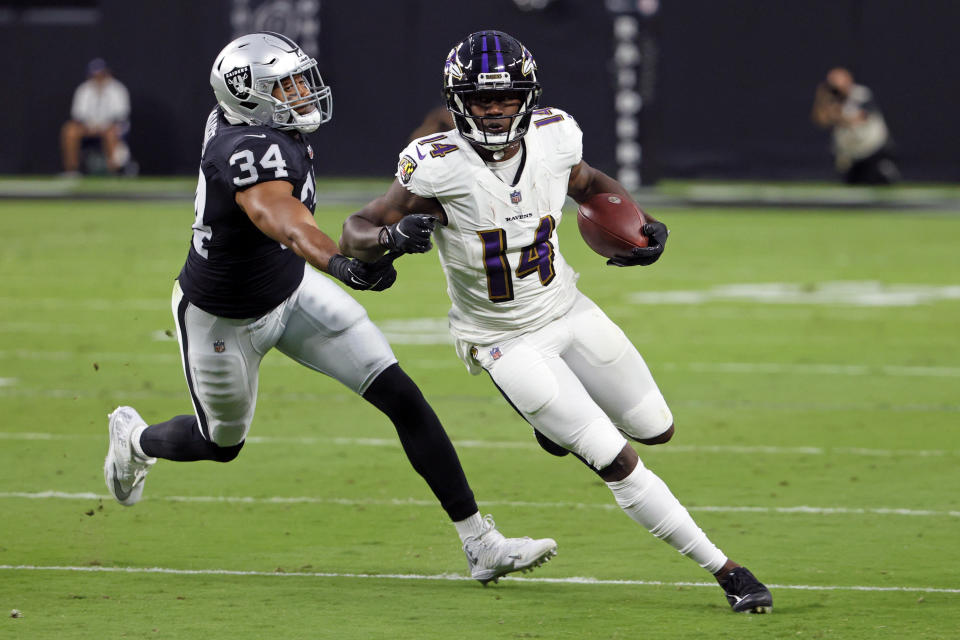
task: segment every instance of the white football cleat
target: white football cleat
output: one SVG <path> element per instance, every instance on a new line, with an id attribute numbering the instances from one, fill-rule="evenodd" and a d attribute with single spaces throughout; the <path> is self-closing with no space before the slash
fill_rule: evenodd
<path id="1" fill-rule="evenodd" d="M 136 410 L 127 406 L 120 406 L 109 415 L 109 448 L 104 465 L 104 476 L 108 490 L 119 503 L 125 506 L 131 506 L 140 500 L 144 489 L 144 481 L 150 467 L 156 462 L 156 458 L 143 459 L 134 452 L 130 438 L 135 428 L 147 425 Z"/>
<path id="2" fill-rule="evenodd" d="M 557 544 L 553 539 L 505 538 L 495 527 L 494 520 L 490 514 L 483 518 L 484 530 L 479 536 L 468 537 L 464 542 L 463 549 L 467 558 L 471 576 L 485 585 L 491 581 L 495 583 L 504 575 L 517 571 L 528 572 L 548 561 L 557 554 Z"/>

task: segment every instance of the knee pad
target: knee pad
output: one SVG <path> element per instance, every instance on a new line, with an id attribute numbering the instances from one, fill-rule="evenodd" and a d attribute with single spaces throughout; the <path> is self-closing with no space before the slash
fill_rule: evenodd
<path id="1" fill-rule="evenodd" d="M 631 409 L 623 415 L 617 426 L 630 437 L 639 440 L 646 440 L 660 435 L 666 431 L 674 422 L 673 416 L 663 396 L 657 389 L 647 394 Z"/>
<path id="2" fill-rule="evenodd" d="M 612 463 L 623 449 L 627 442 L 623 436 L 607 419 L 592 422 L 585 426 L 574 434 L 573 442 L 565 444 L 584 461 L 596 470 L 604 469 Z"/>

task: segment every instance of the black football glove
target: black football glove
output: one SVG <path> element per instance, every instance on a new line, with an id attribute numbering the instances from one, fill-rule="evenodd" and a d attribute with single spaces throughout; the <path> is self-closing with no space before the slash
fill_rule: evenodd
<path id="1" fill-rule="evenodd" d="M 374 263 L 367 263 L 354 258 L 348 258 L 340 254 L 333 255 L 328 263 L 327 272 L 355 290 L 383 291 L 396 283 L 397 273 L 392 262 L 402 254 L 392 252 L 387 254 Z"/>
<path id="2" fill-rule="evenodd" d="M 378 239 L 381 246 L 391 251 L 397 251 L 405 253 L 423 253 L 429 251 L 432 246 L 430 237 L 437 220 L 434 216 L 423 214 L 410 214 L 401 219 L 398 223 L 382 227 L 379 233 Z"/>
<path id="3" fill-rule="evenodd" d="M 647 247 L 637 247 L 631 250 L 631 256 L 610 258 L 607 262 L 608 265 L 623 267 L 630 266 L 647 266 L 657 261 L 663 252 L 669 233 L 667 228 L 662 222 L 651 222 L 643 224 L 642 233 L 651 240 Z"/>

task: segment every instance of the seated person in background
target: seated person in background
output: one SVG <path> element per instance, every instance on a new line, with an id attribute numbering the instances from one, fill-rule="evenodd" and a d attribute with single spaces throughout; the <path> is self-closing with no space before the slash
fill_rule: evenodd
<path id="1" fill-rule="evenodd" d="M 871 90 L 864 86 L 855 84 L 853 76 L 847 69 L 838 67 L 829 71 L 824 81 L 817 86 L 811 119 L 819 127 L 832 130 L 834 155 L 836 168 L 848 184 L 890 184 L 899 179 L 899 171 L 893 160 L 893 144 L 883 116 L 873 99 Z"/>
<path id="2" fill-rule="evenodd" d="M 61 146 L 64 170 L 69 175 L 79 175 L 81 143 L 87 138 L 99 138 L 105 158 L 107 169 L 111 172 L 118 172 L 123 169 L 129 158 L 129 151 L 122 138 L 129 127 L 128 119 L 130 110 L 129 95 L 125 86 L 113 77 L 104 60 L 96 57 L 87 64 L 88 79 L 78 86 L 73 97 L 70 120 L 63 125 L 61 132 Z"/>

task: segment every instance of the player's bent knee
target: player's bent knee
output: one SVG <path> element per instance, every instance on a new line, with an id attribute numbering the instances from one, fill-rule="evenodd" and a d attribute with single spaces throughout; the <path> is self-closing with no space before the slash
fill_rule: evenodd
<path id="1" fill-rule="evenodd" d="M 672 414 L 662 395 L 657 389 L 646 394 L 640 402 L 622 416 L 618 422 L 618 426 L 625 435 L 634 440 L 646 444 L 660 444 L 668 441 L 672 438 L 674 431 L 674 422 Z"/>
<path id="2" fill-rule="evenodd" d="M 650 438 L 637 438 L 636 440 L 641 443 L 647 445 L 654 445 L 663 444 L 671 440 L 675 432 L 674 424 L 671 424 L 665 431 L 657 436 Z"/>
<path id="3" fill-rule="evenodd" d="M 613 482 L 622 480 L 631 474 L 637 466 L 639 462 L 639 458 L 636 452 L 628 442 L 610 464 L 596 471 L 601 478 L 607 482 Z"/>
<path id="4" fill-rule="evenodd" d="M 604 417 L 588 424 L 572 433 L 569 441 L 558 442 L 575 454 L 595 470 L 606 468 L 622 453 L 623 449 L 630 446 L 620 431 L 616 429 L 610 421 Z"/>
<path id="5" fill-rule="evenodd" d="M 248 422 L 242 421 L 220 421 L 210 427 L 210 434 L 209 441 L 214 445 L 222 448 L 235 446 L 243 443 L 250 426 Z"/>
<path id="6" fill-rule="evenodd" d="M 235 459 L 239 454 L 246 441 L 242 441 L 237 444 L 230 446 L 221 446 L 211 443 L 211 452 L 212 460 L 223 463 L 229 462 Z"/>

